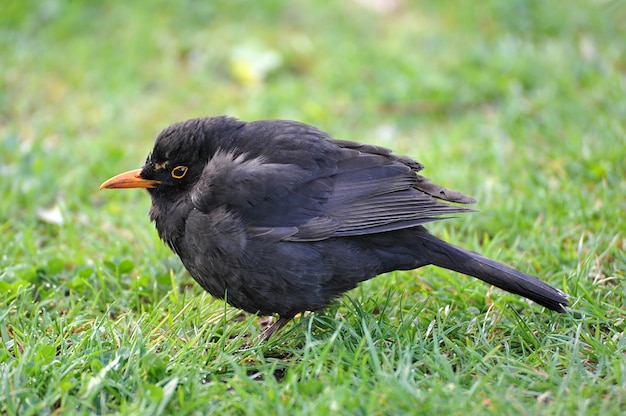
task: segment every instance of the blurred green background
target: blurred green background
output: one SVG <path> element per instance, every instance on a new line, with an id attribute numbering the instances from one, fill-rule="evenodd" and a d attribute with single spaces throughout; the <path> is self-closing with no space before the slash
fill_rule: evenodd
<path id="1" fill-rule="evenodd" d="M 407 0 L 177 1 L 3 0 L 0 9 L 0 414 L 88 413 L 293 413 L 388 414 L 411 413 L 620 414 L 626 404 L 624 325 L 626 173 L 626 7 L 625 1 L 411 1 Z M 204 295 L 158 238 L 148 219 L 149 197 L 140 191 L 98 192 L 99 183 L 118 172 L 140 167 L 160 129 L 186 118 L 226 114 L 244 119 L 285 118 L 310 123 L 338 138 L 380 144 L 425 163 L 425 176 L 477 198 L 480 212 L 430 227 L 445 238 L 537 275 L 572 294 L 574 314 L 560 318 L 463 276 L 433 269 L 391 274 L 367 282 L 325 313 L 305 317 L 269 345 L 253 343 L 260 322 Z"/>

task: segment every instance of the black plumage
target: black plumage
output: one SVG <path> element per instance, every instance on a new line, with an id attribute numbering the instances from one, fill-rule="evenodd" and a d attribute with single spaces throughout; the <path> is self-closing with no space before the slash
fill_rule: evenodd
<path id="1" fill-rule="evenodd" d="M 336 297 L 363 281 L 392 270 L 408 270 L 431 264 L 473 276 L 507 291 L 521 295 L 555 311 L 564 312 L 568 301 L 564 293 L 533 277 L 475 253 L 444 242 L 428 232 L 422 224 L 472 210 L 448 202 L 466 204 L 475 202 L 472 198 L 436 185 L 418 173 L 424 166 L 409 158 L 396 155 L 386 148 L 335 139 L 314 127 L 293 121 L 267 120 L 248 123 L 227 117 L 193 119 L 172 125 L 161 132 L 143 168 L 116 176 L 103 184 L 102 188 L 147 188 L 153 200 L 150 215 L 161 237 L 181 259 L 187 270 L 204 289 L 239 309 L 264 315 L 278 314 L 281 318 L 268 334 L 300 312 L 322 309 Z"/>

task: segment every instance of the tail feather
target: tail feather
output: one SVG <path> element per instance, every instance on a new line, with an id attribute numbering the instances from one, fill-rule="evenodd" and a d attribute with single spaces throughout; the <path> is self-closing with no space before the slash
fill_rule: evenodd
<path id="1" fill-rule="evenodd" d="M 420 233 L 420 237 L 429 253 L 429 260 L 431 264 L 472 276 L 506 291 L 523 296 L 545 307 L 558 312 L 564 313 L 568 304 L 567 294 L 532 276 L 526 274 L 476 253 L 450 244 L 428 233 Z"/>

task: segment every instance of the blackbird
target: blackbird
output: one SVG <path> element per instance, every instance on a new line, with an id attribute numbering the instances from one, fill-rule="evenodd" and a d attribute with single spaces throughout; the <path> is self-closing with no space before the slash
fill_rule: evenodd
<path id="1" fill-rule="evenodd" d="M 206 291 L 237 308 L 263 315 L 277 314 L 280 318 L 264 332 L 266 338 L 300 312 L 321 310 L 335 298 L 364 281 L 389 271 L 414 269 L 427 265 L 434 265 L 473 276 L 489 284 L 525 297 L 553 311 L 565 312 L 568 304 L 567 295 L 536 278 L 470 251 L 450 244 L 430 234 L 423 224 L 473 210 L 449 203 L 473 204 L 475 199 L 437 185 L 417 173 L 424 167 L 410 158 L 397 155 L 383 147 L 336 139 L 310 125 L 288 120 L 265 120 L 249 122 L 224 116 L 192 119 L 171 125 L 160 133 L 143 167 L 115 176 L 102 184 L 101 188 L 147 188 L 152 200 L 150 219 L 154 221 L 160 237 L 180 258 L 191 275 Z"/>

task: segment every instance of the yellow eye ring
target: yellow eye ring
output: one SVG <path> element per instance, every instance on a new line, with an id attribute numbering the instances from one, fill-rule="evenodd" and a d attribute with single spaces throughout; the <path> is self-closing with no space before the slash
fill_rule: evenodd
<path id="1" fill-rule="evenodd" d="M 176 179 L 180 179 L 184 177 L 189 169 L 185 166 L 176 166 L 171 172 L 171 176 Z"/>

